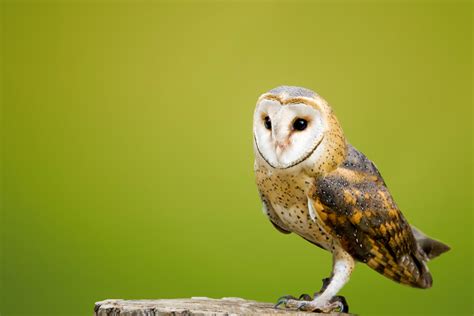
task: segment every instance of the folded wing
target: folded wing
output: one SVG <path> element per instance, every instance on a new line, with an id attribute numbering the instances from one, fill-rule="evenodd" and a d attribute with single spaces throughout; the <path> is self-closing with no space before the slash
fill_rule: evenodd
<path id="1" fill-rule="evenodd" d="M 355 259 L 365 263 L 378 272 L 395 281 L 415 287 L 424 288 L 431 287 L 432 279 L 426 264 L 428 257 L 418 245 L 411 228 L 394 201 L 375 165 L 362 154 L 349 145 L 349 151 L 346 161 L 338 168 L 326 176 L 316 179 L 316 184 L 309 197 L 313 207 L 329 232 L 339 240 L 343 248 L 352 255 Z"/>

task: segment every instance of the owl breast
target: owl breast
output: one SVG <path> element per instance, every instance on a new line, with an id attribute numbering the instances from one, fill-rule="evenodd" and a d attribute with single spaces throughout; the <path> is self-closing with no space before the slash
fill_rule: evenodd
<path id="1" fill-rule="evenodd" d="M 294 174 L 283 172 L 271 173 L 261 170 L 256 170 L 257 176 L 257 185 L 262 195 L 268 202 L 271 214 L 266 214 L 271 218 L 276 217 L 276 224 L 280 223 L 283 229 L 293 232 L 325 249 L 329 250 L 333 247 L 334 241 L 331 235 L 325 231 L 321 222 L 316 218 L 312 218 L 308 206 L 308 191 L 314 180 L 310 177 L 302 172 L 299 174 Z"/>

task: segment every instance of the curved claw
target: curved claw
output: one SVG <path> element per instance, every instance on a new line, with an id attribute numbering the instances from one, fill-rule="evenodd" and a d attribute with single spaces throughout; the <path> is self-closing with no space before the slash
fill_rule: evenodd
<path id="1" fill-rule="evenodd" d="M 311 301 L 312 301 L 312 297 L 310 295 L 306 294 L 301 294 L 299 298 L 298 299 L 298 300 Z"/>
<path id="2" fill-rule="evenodd" d="M 306 305 L 307 307 L 308 303 L 304 301 L 300 303 L 299 303 L 297 307 L 297 310 L 301 311 L 305 311 L 306 309 Z"/>
<path id="3" fill-rule="evenodd" d="M 340 312 L 347 313 L 349 312 L 349 306 L 344 296 L 335 296 L 329 301 L 332 303 L 336 304 L 339 309 Z"/>
<path id="4" fill-rule="evenodd" d="M 286 295 L 279 297 L 277 301 L 283 300 L 287 300 L 292 299 L 296 300 L 296 297 L 295 297 L 291 295 Z"/>
<path id="5" fill-rule="evenodd" d="M 287 301 L 291 299 L 295 299 L 296 301 L 296 298 L 294 296 L 290 295 L 287 295 L 283 296 L 279 298 L 278 299 L 276 305 L 275 304 L 274 308 L 279 308 L 277 307 L 283 304 L 285 304 L 285 307 L 287 302 Z"/>

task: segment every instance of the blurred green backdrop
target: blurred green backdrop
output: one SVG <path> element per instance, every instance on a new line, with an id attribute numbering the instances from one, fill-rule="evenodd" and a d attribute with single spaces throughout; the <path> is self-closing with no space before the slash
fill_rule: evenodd
<path id="1" fill-rule="evenodd" d="M 413 289 L 391 282 L 360 263 L 341 294 L 347 296 L 352 310 L 362 315 L 415 314 L 473 314 L 472 157 L 472 4 L 468 2 L 392 2 L 381 5 L 370 2 L 161 3 L 157 2 L 81 2 L 3 1 L 1 8 L 2 39 L 2 123 L 1 314 L 90 315 L 95 301 L 110 298 L 165 298 L 199 296 L 236 296 L 273 302 L 281 295 L 315 291 L 331 270 L 331 256 L 294 235 L 286 236 L 277 232 L 263 215 L 253 178 L 252 115 L 257 96 L 280 84 L 301 85 L 315 90 L 332 104 L 350 142 L 377 164 L 405 216 L 423 231 L 452 245 L 451 252 L 430 263 L 435 285 L 429 290 Z"/>

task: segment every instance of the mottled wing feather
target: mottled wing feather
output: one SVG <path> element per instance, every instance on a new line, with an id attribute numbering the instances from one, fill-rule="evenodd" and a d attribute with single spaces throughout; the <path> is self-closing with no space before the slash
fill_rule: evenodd
<path id="1" fill-rule="evenodd" d="M 341 242 L 342 247 L 358 260 L 364 262 L 377 271 L 395 281 L 418 287 L 429 287 L 431 283 L 431 278 L 418 248 L 410 226 L 395 203 L 375 165 L 362 154 L 350 145 L 346 161 L 338 168 L 326 176 L 316 179 L 316 184 L 310 195 L 315 209 L 329 232 Z"/>

